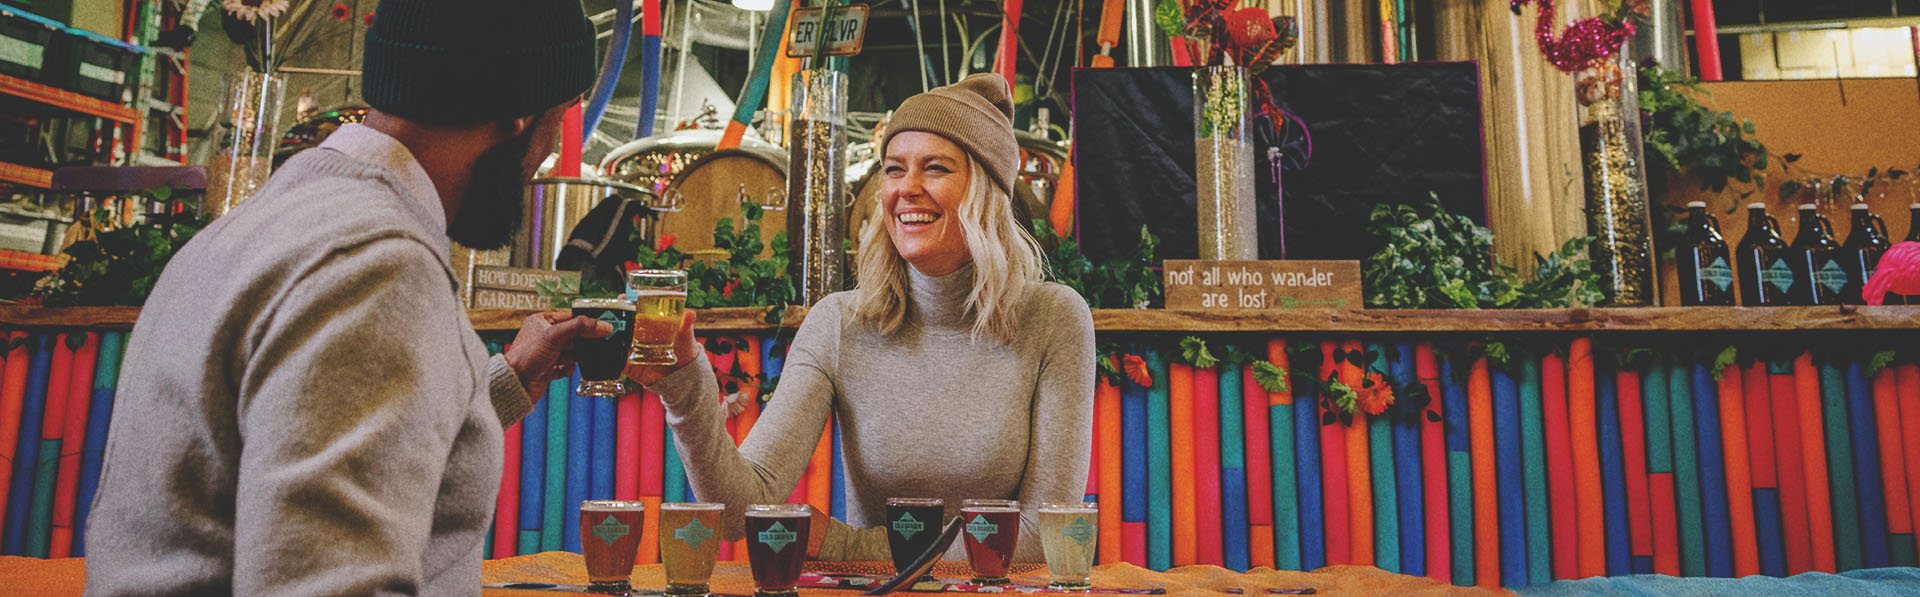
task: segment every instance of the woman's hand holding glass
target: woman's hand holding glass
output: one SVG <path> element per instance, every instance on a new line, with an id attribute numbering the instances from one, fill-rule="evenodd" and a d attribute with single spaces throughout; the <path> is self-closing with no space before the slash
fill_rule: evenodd
<path id="1" fill-rule="evenodd" d="M 627 377 L 644 386 L 649 386 L 694 361 L 698 350 L 704 350 L 694 337 L 694 324 L 697 317 L 694 310 L 684 310 L 682 327 L 674 343 L 675 364 L 669 365 L 650 365 L 628 364 L 624 372 Z"/>

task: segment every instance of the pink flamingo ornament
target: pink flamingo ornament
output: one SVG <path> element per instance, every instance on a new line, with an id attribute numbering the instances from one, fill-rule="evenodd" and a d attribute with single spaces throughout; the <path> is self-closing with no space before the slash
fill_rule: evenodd
<path id="1" fill-rule="evenodd" d="M 1885 295 L 1890 292 L 1907 295 L 1920 295 L 1920 242 L 1901 242 L 1894 245 L 1884 253 L 1863 291 L 1865 301 L 1870 305 L 1883 305 Z"/>

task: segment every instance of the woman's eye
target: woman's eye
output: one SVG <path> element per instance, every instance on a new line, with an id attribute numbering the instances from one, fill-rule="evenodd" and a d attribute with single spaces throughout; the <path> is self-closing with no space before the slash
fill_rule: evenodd
<path id="1" fill-rule="evenodd" d="M 927 167 L 928 170 L 940 172 L 951 172 L 949 169 L 942 165 L 936 165 L 931 165 Z"/>
<path id="2" fill-rule="evenodd" d="M 905 169 L 901 167 L 897 166 L 888 166 L 882 171 L 890 175 L 904 173 Z"/>

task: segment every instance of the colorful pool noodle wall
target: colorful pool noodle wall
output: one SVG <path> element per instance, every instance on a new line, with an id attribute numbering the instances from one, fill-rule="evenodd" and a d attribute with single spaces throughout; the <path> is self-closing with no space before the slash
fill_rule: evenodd
<path id="1" fill-rule="evenodd" d="M 1286 337 L 1238 343 L 1285 372 L 1300 366 L 1283 393 L 1267 391 L 1246 364 L 1193 367 L 1164 345 L 1126 344 L 1145 364 L 1152 386 L 1122 379 L 1097 391 L 1090 499 L 1101 503 L 1101 563 L 1122 561 L 1157 570 L 1200 563 L 1233 568 L 1312 569 L 1331 564 L 1365 564 L 1467 586 L 1517 586 L 1604 575 L 1744 576 L 1920 565 L 1915 519 L 1920 507 L 1920 365 L 1899 362 L 1872 370 L 1872 348 L 1775 352 L 1712 370 L 1719 347 L 1635 351 L 1577 336 L 1507 338 L 1504 363 L 1467 343 L 1404 338 Z M 36 557 L 85 556 L 85 517 L 96 488 L 126 335 L 124 331 L 35 330 L 0 333 L 0 454 L 13 464 L 1 492 L 0 553 Z M 576 507 L 580 499 L 632 499 L 649 503 L 694 500 L 657 396 L 638 394 L 609 399 L 573 395 L 572 380 L 560 380 L 527 418 L 506 429 L 505 465 L 489 558 L 579 548 Z M 835 433 L 825 429 L 793 498 L 845 518 L 844 466 Z M 772 336 L 738 335 L 708 338 L 716 367 L 778 379 L 785 351 Z M 1333 416 L 1318 393 L 1329 377 L 1356 387 L 1377 374 L 1401 402 L 1381 415 Z M 759 413 L 758 385 L 723 376 L 721 385 L 743 394 L 748 406 L 728 422 L 736 441 L 749 433 Z M 657 561 L 658 545 L 642 544 L 641 561 Z M 722 557 L 739 560 L 745 552 L 730 547 Z"/>

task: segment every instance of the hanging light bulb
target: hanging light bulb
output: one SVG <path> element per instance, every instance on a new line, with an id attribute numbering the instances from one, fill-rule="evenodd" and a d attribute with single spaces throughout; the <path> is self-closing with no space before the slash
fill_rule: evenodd
<path id="1" fill-rule="evenodd" d="M 754 11 L 770 11 L 774 5 L 774 0 L 732 0 L 732 4 L 737 8 Z"/>

